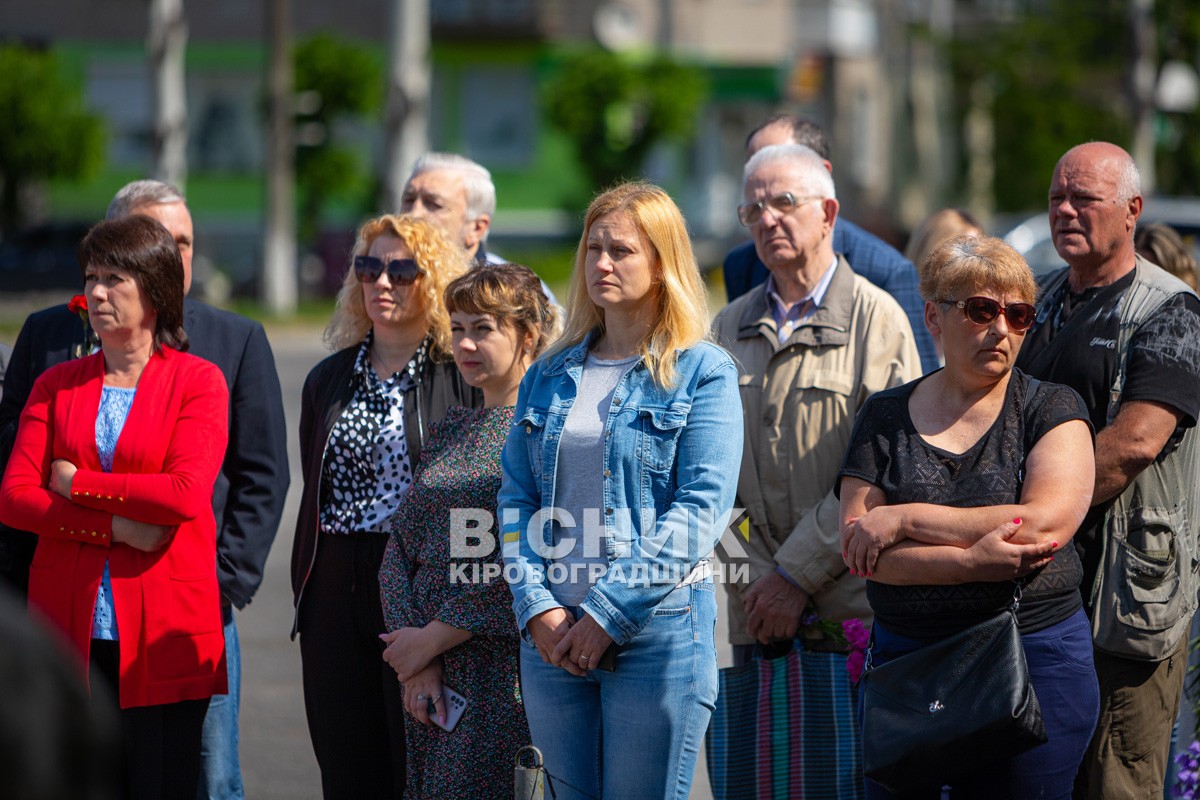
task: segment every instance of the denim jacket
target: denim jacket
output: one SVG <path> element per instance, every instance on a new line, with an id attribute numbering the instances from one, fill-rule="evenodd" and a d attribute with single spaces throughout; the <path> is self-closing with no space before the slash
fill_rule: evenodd
<path id="1" fill-rule="evenodd" d="M 603 482 L 604 509 L 600 510 L 607 539 L 608 572 L 595 582 L 580 606 L 620 645 L 640 631 L 665 595 L 708 557 L 727 525 L 734 499 L 742 449 L 742 417 L 736 369 L 728 352 L 706 341 L 678 353 L 675 386 L 659 387 L 641 359 L 617 383 L 605 424 L 604 470 L 594 478 Z M 515 414 L 502 456 L 503 482 L 498 498 L 506 576 L 515 599 L 513 609 L 523 636 L 530 618 L 561 605 L 551 594 L 545 554 L 554 543 L 548 510 L 540 520 L 534 515 L 553 506 L 559 439 L 578 389 L 593 334 L 583 343 L 535 362 L 521 383 Z"/>

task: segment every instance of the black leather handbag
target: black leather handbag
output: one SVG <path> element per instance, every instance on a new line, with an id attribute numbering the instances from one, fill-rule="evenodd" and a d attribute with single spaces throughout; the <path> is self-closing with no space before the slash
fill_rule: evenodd
<path id="1" fill-rule="evenodd" d="M 1032 686 L 1016 619 L 1020 590 L 1018 585 L 1012 606 L 999 614 L 948 638 L 878 666 L 866 665 L 863 677 L 863 763 L 866 776 L 897 793 L 946 784 L 981 767 L 1007 759 L 1047 741 L 1039 704 Z"/>

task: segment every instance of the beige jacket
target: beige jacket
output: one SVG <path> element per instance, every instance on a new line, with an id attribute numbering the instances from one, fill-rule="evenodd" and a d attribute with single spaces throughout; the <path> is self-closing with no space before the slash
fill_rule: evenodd
<path id="1" fill-rule="evenodd" d="M 811 598 L 809 607 L 826 620 L 871 619 L 863 578 L 851 575 L 840 557 L 839 504 L 832 492 L 849 440 L 857 412 L 870 394 L 920 377 L 920 361 L 906 314 L 891 296 L 854 273 L 841 255 L 821 306 L 780 347 L 764 284 L 726 306 L 712 323 L 715 336 L 737 362 L 744 415 L 745 442 L 736 503 L 749 514 L 748 558 L 751 582 L 780 566 Z M 741 599 L 749 584 L 730 584 L 730 640 L 735 644 L 754 643 L 747 633 Z"/>

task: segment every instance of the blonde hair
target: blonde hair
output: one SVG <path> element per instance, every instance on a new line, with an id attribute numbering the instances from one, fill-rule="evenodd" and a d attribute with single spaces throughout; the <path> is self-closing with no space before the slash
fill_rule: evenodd
<path id="1" fill-rule="evenodd" d="M 1033 274 L 1024 258 L 1008 244 L 996 237 L 965 235 L 950 239 L 941 244 L 919 265 L 920 293 L 925 300 L 933 302 L 964 299 L 983 290 L 993 290 L 1003 295 L 1013 296 L 1024 302 L 1033 303 L 1036 297 L 1037 287 Z"/>
<path id="2" fill-rule="evenodd" d="M 955 208 L 945 208 L 933 213 L 912 232 L 904 255 L 915 265 L 919 265 L 942 243 L 949 239 L 962 235 L 982 235 L 983 228 L 978 219 L 968 211 Z"/>
<path id="3" fill-rule="evenodd" d="M 446 288 L 444 296 L 447 313 L 489 314 L 500 324 L 509 326 L 521 336 L 530 334 L 534 343 L 530 353 L 530 360 L 541 354 L 551 341 L 556 331 L 556 312 L 543 291 L 540 280 L 528 267 L 512 263 L 479 265 L 455 279 Z"/>
<path id="4" fill-rule="evenodd" d="M 694 255 L 683 215 L 667 193 L 657 186 L 644 182 L 629 182 L 610 189 L 595 198 L 586 212 L 583 232 L 577 250 L 569 293 L 567 319 L 563 335 L 550 350 L 559 352 L 583 342 L 592 332 L 605 332 L 605 312 L 590 299 L 585 274 L 588 239 L 593 225 L 601 218 L 611 214 L 623 214 L 633 223 L 649 246 L 652 254 L 653 284 L 658 290 L 657 316 L 650 331 L 641 344 L 640 351 L 655 382 L 662 387 L 674 384 L 676 351 L 689 348 L 707 338 L 709 320 L 706 290 Z"/>
<path id="5" fill-rule="evenodd" d="M 1145 258 L 1186 283 L 1193 290 L 1197 290 L 1197 261 L 1193 253 L 1176 230 L 1164 223 L 1153 223 L 1137 227 L 1134 238 L 1136 251 Z"/>
<path id="6" fill-rule="evenodd" d="M 369 220 L 360 228 L 350 259 L 350 265 L 338 294 L 333 317 L 324 334 L 324 340 L 331 349 L 339 350 L 362 341 L 372 324 L 365 307 L 362 286 L 353 269 L 353 257 L 366 254 L 374 241 L 381 236 L 390 236 L 399 239 L 423 271 L 413 286 L 420 294 L 428 332 L 433 340 L 431 355 L 439 359 L 448 358 L 451 350 L 449 315 L 442 300 L 445 288 L 454 279 L 467 270 L 469 263 L 462 247 L 451 241 L 439 227 L 428 221 L 413 216 L 388 214 Z"/>

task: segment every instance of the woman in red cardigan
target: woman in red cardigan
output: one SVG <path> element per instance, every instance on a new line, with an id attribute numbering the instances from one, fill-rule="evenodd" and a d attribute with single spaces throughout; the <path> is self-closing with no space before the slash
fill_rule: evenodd
<path id="1" fill-rule="evenodd" d="M 223 638 L 215 562 L 215 525 L 210 498 L 228 439 L 228 392 L 223 376 L 214 365 L 183 352 L 183 266 L 174 239 L 157 221 L 137 216 L 95 225 L 79 247 L 89 322 L 102 344 L 98 353 L 51 368 L 38 379 L 22 415 L 15 445 L 0 491 L 0 521 L 40 535 L 30 574 L 29 599 L 92 666 L 93 691 L 101 703 L 115 693 L 120 702 L 129 797 L 195 797 L 202 723 L 211 695 L 227 691 Z M 112 692 L 95 689 L 96 675 Z"/>

